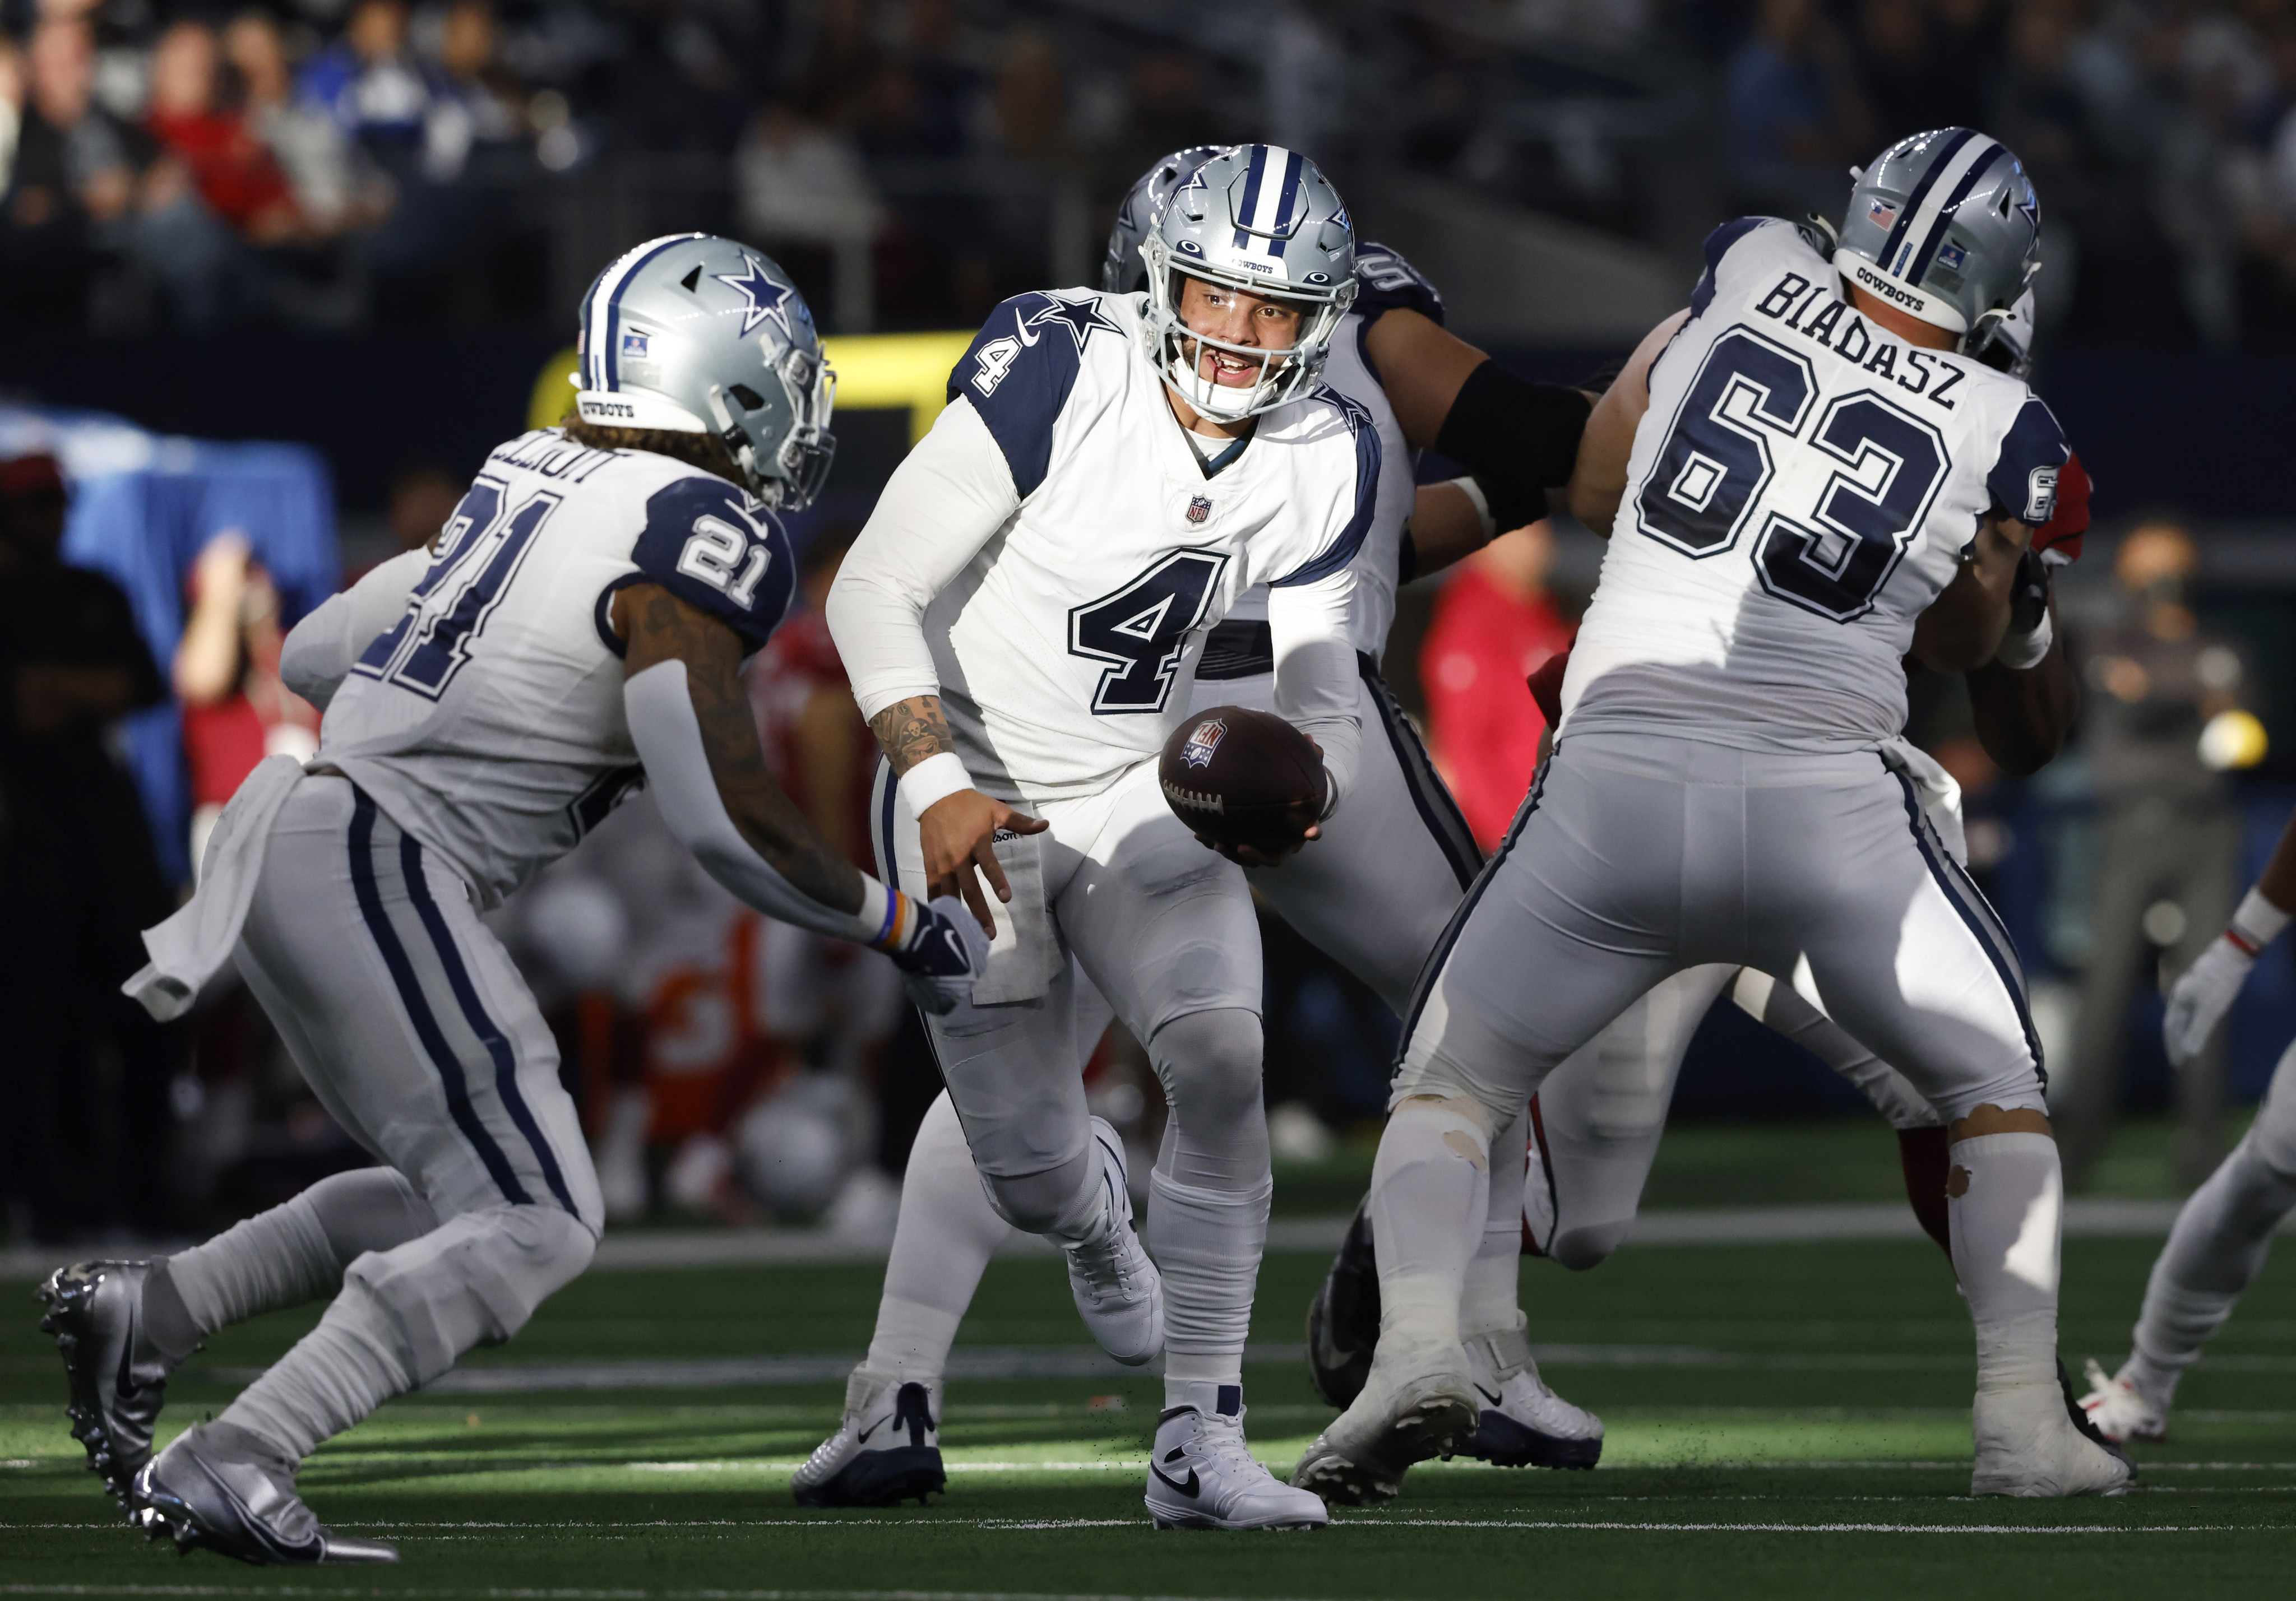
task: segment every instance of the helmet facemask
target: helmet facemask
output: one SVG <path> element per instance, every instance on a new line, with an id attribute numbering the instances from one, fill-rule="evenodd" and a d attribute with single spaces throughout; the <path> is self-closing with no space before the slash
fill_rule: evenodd
<path id="1" fill-rule="evenodd" d="M 801 348 L 791 347 L 767 366 L 766 378 L 778 388 L 785 415 L 793 420 L 771 455 L 761 459 L 758 450 L 776 434 L 775 402 L 744 384 L 711 388 L 708 399 L 719 432 L 752 491 L 771 510 L 791 514 L 811 504 L 824 485 L 833 462 L 836 443 L 827 426 L 834 407 L 835 372 L 826 363 Z"/>
<path id="2" fill-rule="evenodd" d="M 1356 284 L 1350 277 L 1324 297 L 1270 293 L 1274 285 L 1223 273 L 1201 264 L 1177 262 L 1165 241 L 1152 233 L 1140 247 L 1148 269 L 1148 304 L 1144 322 L 1152 363 L 1168 386 L 1201 415 L 1229 422 L 1267 412 L 1308 394 L 1319 383 L 1332 334 L 1355 297 Z M 1235 343 L 1190 329 L 1179 314 L 1185 278 L 1294 306 L 1301 314 L 1294 344 L 1280 348 Z M 1249 386 L 1220 384 L 1202 372 L 1208 350 L 1259 364 L 1259 377 Z"/>

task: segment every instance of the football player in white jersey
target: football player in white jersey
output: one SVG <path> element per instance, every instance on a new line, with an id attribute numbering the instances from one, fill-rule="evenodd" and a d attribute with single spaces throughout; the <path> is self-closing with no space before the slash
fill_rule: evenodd
<path id="1" fill-rule="evenodd" d="M 2046 1114 L 2039 1051 L 2007 935 L 1938 841 L 1913 783 L 1882 759 L 1905 721 L 1904 656 L 1964 671 L 1997 655 L 2030 533 L 2048 520 L 2067 449 L 2052 416 L 2021 383 L 1963 355 L 2020 297 L 2038 261 L 2039 205 L 2014 156 L 1981 133 L 1948 128 L 1901 142 L 1859 176 L 1832 258 L 1788 223 L 1751 217 L 1716 231 L 1690 310 L 1649 368 L 1648 411 L 1632 429 L 1620 517 L 1569 669 L 1558 746 L 1502 847 L 1464 903 L 1419 984 L 1368 1201 L 1381 1270 L 1382 1336 L 1363 1393 L 1305 1454 L 1294 1479 L 1337 1500 L 1384 1499 L 1407 1466 L 1463 1437 L 1477 1422 L 1473 1385 L 1458 1349 L 1462 1281 L 1487 1214 L 1490 1141 L 1549 1072 L 1664 977 L 1706 962 L 1809 975 L 1830 1015 L 1901 1070 L 1948 1122 L 1954 1167 L 1948 1188 L 1956 1266 L 1977 1328 L 1974 1492 L 2052 1495 L 2117 1490 L 2131 1470 L 2067 1418 L 2054 1370 L 2061 1173 Z M 1596 416 L 1582 445 L 1581 471 L 1609 478 L 1625 439 Z"/>
<path id="2" fill-rule="evenodd" d="M 1512 524 L 1545 514 L 1545 494 L 1567 481 L 1589 403 L 1580 391 L 1521 381 L 1444 331 L 1441 297 L 1392 250 L 1364 243 L 1356 249 L 1357 297 L 1333 334 L 1322 380 L 1368 413 L 1382 439 L 1382 465 L 1371 524 L 1356 557 L 1351 619 L 1357 719 L 1365 730 L 1347 805 L 1324 823 L 1317 845 L 1248 875 L 1253 888 L 1276 911 L 1402 1012 L 1415 975 L 1481 861 L 1470 833 L 1377 669 L 1400 580 L 1447 564 L 1487 540 L 1498 515 Z M 899 1220 L 869 1357 L 854 1376 L 841 1426 L 793 1476 L 798 1499 L 811 1505 L 882 1505 L 944 1487 L 937 1431 L 942 1372 L 955 1330 L 991 1255 L 1013 1230 L 983 1197 L 955 1111 L 946 1093 L 931 1108 L 909 1155 Z M 1521 1320 L 1511 1300 L 1470 1334 L 1515 1425 L 1554 1453 L 1599 1450 L 1601 1423 L 1546 1390 L 1520 1339 Z M 1233 703 L 1275 712 L 1279 706 L 1267 588 L 1249 590 L 1210 632 L 1193 681 L 1195 709 Z M 1144 281 L 1141 244 L 1165 202 L 1218 149 L 1201 146 L 1162 159 L 1132 189 L 1112 231 L 1102 284 L 1108 295 L 1137 295 Z M 1413 468 L 1418 448 L 1432 444 L 1483 477 L 1418 489 L 1414 513 Z M 1078 1061 L 1088 1055 L 1111 1014 L 1088 979 L 1076 977 Z"/>
<path id="3" fill-rule="evenodd" d="M 1352 232 L 1341 197 L 1305 157 L 1275 146 L 1225 149 L 1190 176 L 1144 246 L 1151 275 L 1144 297 L 1074 290 L 1024 296 L 998 307 L 950 377 L 951 404 L 895 474 L 832 590 L 827 616 L 861 706 L 886 751 L 878 847 L 904 884 L 963 891 L 997 935 L 972 1003 L 929 1024 L 952 1105 L 993 1206 L 1011 1224 L 1062 1244 L 1078 1307 L 1103 1349 L 1130 1363 L 1166 1352 L 1166 1397 L 1146 1497 L 1160 1526 L 1266 1527 L 1321 1523 L 1321 1502 L 1275 1479 L 1248 1454 L 1242 1428 L 1242 1355 L 1272 1188 L 1260 1090 L 1259 957 L 1250 894 L 1237 862 L 1206 852 L 1164 803 L 1155 761 L 1184 719 L 1205 636 L 1249 590 L 1266 584 L 1277 710 L 1321 745 L 1329 816 L 1352 805 L 1362 729 L 1351 624 L 1355 559 L 1375 515 L 1382 445 L 1370 413 L 1319 382 L 1332 337 L 1355 295 Z M 1076 1038 L 1079 970 L 1148 1050 L 1172 1112 L 1149 1189 L 1161 1278 L 1131 1229 L 1120 1144 L 1086 1112 Z M 1318 818 L 1300 816 L 1298 844 L 1317 850 Z"/>
<path id="4" fill-rule="evenodd" d="M 1628 1236 L 1660 1141 L 1675 1084 L 1693 1036 L 1718 995 L 1795 1041 L 1856 1085 L 1897 1131 L 1906 1196 L 1921 1226 L 1950 1255 L 1946 1191 L 1950 1164 L 1945 1123 L 1910 1082 L 1838 1026 L 1808 996 L 1754 969 L 1722 964 L 1690 968 L 1666 979 L 1551 1074 L 1530 1101 L 1526 1159 L 1514 1166 L 1514 1152 L 1527 1142 L 1508 1132 L 1492 1144 L 1491 1197 L 1482 1246 L 1469 1269 L 1467 1299 L 1516 1300 L 1515 1246 L 1577 1270 L 1595 1267 Z M 2079 690 L 2053 620 L 2052 570 L 2077 558 L 2088 521 L 2087 478 L 2076 456 L 2067 458 L 2056 509 L 2023 560 L 2011 625 L 1993 661 L 1966 677 L 1977 733 L 1986 751 L 2006 772 L 2027 775 L 2053 759 L 2069 735 Z M 1309 1360 L 1319 1394 L 1343 1409 L 1358 1394 L 1377 1341 L 1380 1303 L 1368 1217 L 1360 1211 L 1309 1315 Z M 1900 739 L 1887 749 L 1914 781 L 1939 838 L 1958 864 L 1965 865 L 1958 785 L 1925 753 Z M 1672 319 L 1628 363 L 1597 410 L 1608 427 L 1641 415 L 1648 401 L 1648 365 L 1676 330 Z M 1979 360 L 2022 378 L 2030 371 L 2030 291 L 1977 355 Z M 1509 1409 L 1487 1406 L 1462 1455 L 1555 1455 L 1554 1443 L 1513 1438 Z M 1624 486 L 1624 459 L 1614 484 L 1573 483 L 1573 497 L 1588 525 L 1607 535 Z M 1561 653 L 1533 675 L 1530 686 L 1552 728 L 1562 721 L 1560 696 L 1570 653 Z"/>
<path id="5" fill-rule="evenodd" d="M 161 1016 L 179 1013 L 225 961 L 234 960 L 324 1106 L 383 1165 L 339 1175 L 194 1248 L 158 1262 L 78 1263 L 43 1288 L 71 1385 L 73 1434 L 148 1534 L 264 1564 L 396 1560 L 391 1547 L 332 1534 L 294 1493 L 296 1466 L 318 1443 L 447 1370 L 467 1348 L 505 1340 L 590 1261 L 602 1220 L 599 1192 L 551 1036 L 529 992 L 478 916 L 571 845 L 636 782 L 651 783 L 670 827 L 728 889 L 766 914 L 888 951 L 924 1006 L 944 1011 L 965 997 L 987 946 L 960 903 L 934 908 L 856 871 L 770 781 L 737 668 L 778 625 L 792 590 L 791 550 L 775 511 L 805 505 L 829 467 L 832 383 L 804 301 L 772 261 L 735 241 L 692 233 L 651 241 L 610 265 L 584 302 L 578 421 L 512 439 L 492 453 L 430 550 L 399 557 L 307 617 L 289 640 L 283 676 L 326 709 L 316 757 L 267 761 L 242 787 L 214 831 L 194 901 L 145 937 L 153 960 L 126 988 Z M 332 1296 L 320 1324 L 221 1413 L 149 1455 L 168 1374 L 209 1333 L 260 1312 Z"/>
<path id="6" fill-rule="evenodd" d="M 2182 1206 L 2162 1252 L 2152 1270 L 2128 1360 L 2110 1376 L 2093 1360 L 2087 1364 L 2091 1390 L 2081 1402 L 2101 1431 L 2111 1439 L 2145 1442 L 2163 1440 L 2177 1383 L 2261 1270 L 2276 1229 L 2296 1206 L 2296 1043 L 2280 1059 L 2249 1131 Z M 2291 820 L 2258 883 L 2250 889 L 2224 932 L 2178 978 L 2170 993 L 2163 1032 L 2169 1061 L 2180 1070 L 2197 1058 L 2232 1005 L 2260 952 L 2286 927 L 2296 903 L 2296 820 Z"/>

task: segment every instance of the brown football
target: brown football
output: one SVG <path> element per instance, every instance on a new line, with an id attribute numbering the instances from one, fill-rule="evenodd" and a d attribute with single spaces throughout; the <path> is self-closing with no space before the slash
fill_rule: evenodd
<path id="1" fill-rule="evenodd" d="M 1196 834 L 1225 845 L 1247 845 L 1269 852 L 1291 842 L 1324 810 L 1327 779 L 1319 752 L 1309 739 L 1283 719 L 1267 712 L 1229 705 L 1193 715 L 1166 743 L 1159 764 L 1164 797 L 1177 816 Z"/>

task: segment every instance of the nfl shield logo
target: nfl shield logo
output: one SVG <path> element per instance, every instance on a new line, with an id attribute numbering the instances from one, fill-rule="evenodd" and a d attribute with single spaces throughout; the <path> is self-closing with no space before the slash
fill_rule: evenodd
<path id="1" fill-rule="evenodd" d="M 1181 754 L 1190 768 L 1201 768 L 1208 765 L 1226 731 L 1226 724 L 1223 719 L 1210 718 L 1198 724 L 1189 736 Z"/>
<path id="2" fill-rule="evenodd" d="M 649 354 L 649 336 L 645 331 L 633 329 L 624 331 L 621 336 L 620 355 L 626 358 L 646 359 Z"/>
<path id="3" fill-rule="evenodd" d="M 1942 244 L 1938 253 L 1938 262 L 1948 270 L 1958 271 L 1963 267 L 1965 258 L 1965 253 L 1963 248 L 1951 242 Z"/>
<path id="4" fill-rule="evenodd" d="M 1191 500 L 1186 511 L 1186 519 L 1191 524 L 1201 525 L 1206 521 L 1212 508 L 1212 499 L 1204 495 L 1194 495 Z M 1211 723 L 1205 726 L 1218 726 Z"/>

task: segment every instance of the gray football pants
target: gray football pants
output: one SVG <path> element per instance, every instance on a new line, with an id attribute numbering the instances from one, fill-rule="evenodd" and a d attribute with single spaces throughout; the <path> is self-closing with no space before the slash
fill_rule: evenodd
<path id="1" fill-rule="evenodd" d="M 1664 735 L 1570 735 L 1559 746 L 1502 847 L 1453 919 L 1414 1000 L 1391 1100 L 1420 1095 L 1471 1098 L 1492 1130 L 1503 1129 L 1548 1074 L 1661 981 L 1686 968 L 1718 961 L 1791 975 L 1805 965 L 1827 1011 L 1847 1032 L 1901 1071 L 1948 1121 L 1988 1102 L 2004 1108 L 2042 1108 L 2044 1081 L 2014 949 L 2005 929 L 1935 835 L 1912 788 L 1870 752 L 1825 756 L 1743 751 Z"/>
<path id="2" fill-rule="evenodd" d="M 236 960 L 316 1097 L 353 1139 L 412 1181 L 441 1222 L 432 1232 L 351 1262 L 337 1305 L 393 1347 L 405 1375 L 421 1384 L 446 1370 L 463 1350 L 513 1336 L 545 1298 L 586 1267 L 603 1222 L 603 1206 L 573 1102 L 559 1082 L 554 1041 L 509 956 L 480 921 L 461 883 L 346 779 L 314 776 L 300 782 L 275 820 Z"/>

